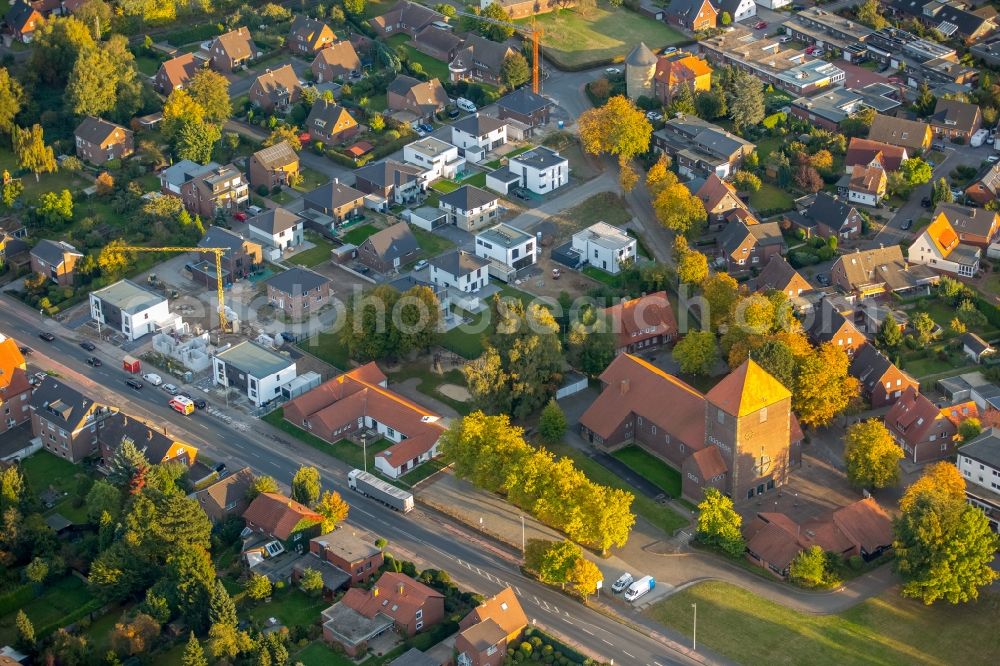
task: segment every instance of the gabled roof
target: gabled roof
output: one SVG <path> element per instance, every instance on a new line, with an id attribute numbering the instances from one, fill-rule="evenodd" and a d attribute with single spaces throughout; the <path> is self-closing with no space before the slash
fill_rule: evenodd
<path id="1" fill-rule="evenodd" d="M 405 222 L 400 222 L 370 236 L 363 244 L 370 244 L 372 248 L 379 257 L 387 261 L 402 257 L 420 248 L 416 238 Z"/>
<path id="2" fill-rule="evenodd" d="M 293 94 L 296 90 L 301 91 L 301 85 L 297 75 L 289 63 L 276 69 L 270 69 L 256 78 L 251 86 L 263 96 L 273 102 L 283 94 Z"/>
<path id="3" fill-rule="evenodd" d="M 641 333 L 645 335 L 659 335 L 677 333 L 677 323 L 666 292 L 660 291 L 619 303 L 604 309 L 604 313 L 611 321 L 613 332 L 617 335 L 619 347 L 624 346 L 632 337 Z"/>
<path id="4" fill-rule="evenodd" d="M 938 251 L 942 258 L 946 258 L 959 243 L 959 237 L 949 222 L 946 215 L 939 215 L 927 228 L 923 234 Z"/>
<path id="5" fill-rule="evenodd" d="M 19 0 L 12 5 L 5 15 L 4 20 L 11 28 L 20 33 L 28 32 L 28 23 L 33 19 L 37 21 L 42 19 L 42 16 L 29 4 L 23 0 Z"/>
<path id="6" fill-rule="evenodd" d="M 880 351 L 874 345 L 867 343 L 856 351 L 851 363 L 849 372 L 853 377 L 857 378 L 867 392 L 871 392 L 874 387 L 881 385 L 883 377 L 893 369 L 908 377 L 910 376 L 900 370 Z M 910 378 L 911 384 L 918 384 Z"/>
<path id="7" fill-rule="evenodd" d="M 490 620 L 500 627 L 504 636 L 508 636 L 516 633 L 528 625 L 528 619 L 523 609 L 517 599 L 512 588 L 508 586 L 492 597 L 486 599 L 462 620 L 462 624 L 470 623 L 477 624 Z"/>
<path id="8" fill-rule="evenodd" d="M 454 250 L 454 251 L 435 257 L 430 260 L 431 265 L 457 278 L 470 274 L 480 269 L 489 265 L 488 261 L 463 250 Z"/>
<path id="9" fill-rule="evenodd" d="M 879 114 L 875 115 L 867 138 L 915 150 L 923 148 L 929 128 L 927 123 Z"/>
<path id="10" fill-rule="evenodd" d="M 276 274 L 265 280 L 265 284 L 285 293 L 292 294 L 299 294 L 306 293 L 321 286 L 332 282 L 329 278 L 302 267 L 296 266 Z"/>
<path id="11" fill-rule="evenodd" d="M 252 158 L 266 168 L 271 169 L 275 169 L 285 167 L 299 162 L 299 157 L 286 139 L 276 144 L 254 152 Z"/>
<path id="12" fill-rule="evenodd" d="M 321 515 L 304 505 L 278 493 L 263 493 L 254 498 L 242 516 L 246 521 L 263 530 L 269 535 L 281 540 L 287 540 L 300 524 L 304 521 L 317 523 L 322 521 Z"/>
<path id="13" fill-rule="evenodd" d="M 440 81 L 436 77 L 423 82 L 405 75 L 398 75 L 388 87 L 388 91 L 409 99 L 421 108 L 429 113 L 446 106 L 450 100 Z"/>
<path id="14" fill-rule="evenodd" d="M 194 447 L 178 440 L 162 431 L 136 418 L 119 412 L 101 420 L 99 428 L 99 439 L 114 452 L 119 448 L 124 438 L 130 439 L 143 454 L 151 464 L 159 464 L 165 461 L 175 444 L 181 445 L 193 452 L 198 451 Z"/>
<path id="15" fill-rule="evenodd" d="M 309 48 L 314 50 L 320 47 L 324 42 L 334 38 L 335 36 L 331 28 L 324 22 L 320 20 L 311 18 L 301 14 L 297 14 L 293 20 L 290 29 L 290 39 L 301 37 L 303 42 L 308 45 Z"/>
<path id="16" fill-rule="evenodd" d="M 253 217 L 248 220 L 248 226 L 257 229 L 266 235 L 272 236 L 291 229 L 298 225 L 303 223 L 303 219 L 298 215 L 283 207 L 279 207 L 272 209 L 268 209 Z"/>
<path id="17" fill-rule="evenodd" d="M 818 192 L 814 201 L 806 211 L 806 215 L 817 222 L 825 225 L 836 231 L 842 229 L 852 216 L 858 216 L 857 210 L 852 205 L 825 192 Z"/>
<path id="18" fill-rule="evenodd" d="M 933 19 L 939 22 L 938 26 L 944 23 L 950 24 L 956 28 L 959 35 L 968 38 L 991 26 L 993 22 L 988 18 L 980 16 L 974 12 L 958 7 L 942 3 L 933 15 Z"/>
<path id="19" fill-rule="evenodd" d="M 883 547 L 892 543 L 893 535 L 891 518 L 873 498 L 869 497 L 834 511 L 831 517 L 834 525 L 847 536 L 850 542 L 858 546 L 866 552 L 871 553 Z"/>
<path id="20" fill-rule="evenodd" d="M 963 346 L 968 348 L 978 355 L 983 354 L 994 349 L 993 347 L 982 338 L 976 334 L 971 332 L 965 332 L 959 339 Z"/>
<path id="21" fill-rule="evenodd" d="M 454 49 L 459 47 L 464 41 L 462 38 L 455 34 L 453 30 L 441 28 L 432 24 L 426 26 L 418 31 L 414 36 L 412 40 L 413 44 L 420 44 L 446 54 L 448 54 Z"/>
<path id="22" fill-rule="evenodd" d="M 886 175 L 884 169 L 877 167 L 870 167 L 859 164 L 853 166 L 850 178 L 849 185 L 850 190 L 863 193 L 877 195 L 884 193 L 886 182 Z"/>
<path id="23" fill-rule="evenodd" d="M 757 277 L 757 291 L 772 290 L 786 292 L 794 281 L 805 285 L 804 290 L 811 290 L 811 286 L 804 279 L 789 263 L 783 256 L 775 255 L 767 264 Z"/>
<path id="24" fill-rule="evenodd" d="M 697 16 L 699 11 L 706 2 L 718 14 L 718 10 L 707 0 L 671 0 L 669 5 L 665 9 L 666 14 L 680 18 L 690 20 Z"/>
<path id="25" fill-rule="evenodd" d="M 778 222 L 763 222 L 765 223 L 749 224 L 747 228 L 761 246 L 784 245 L 784 239 Z"/>
<path id="26" fill-rule="evenodd" d="M 453 60 L 468 63 L 475 62 L 477 66 L 485 69 L 496 75 L 500 73 L 503 62 L 507 55 L 515 51 L 505 43 L 496 42 L 485 38 L 476 33 L 468 33 L 465 42 L 455 56 Z"/>
<path id="27" fill-rule="evenodd" d="M 441 196 L 439 200 L 441 204 L 450 206 L 458 210 L 467 211 L 491 204 L 499 199 L 499 196 L 487 191 L 471 185 L 465 185 L 452 192 Z"/>
<path id="28" fill-rule="evenodd" d="M 411 29 L 419 29 L 433 22 L 446 19 L 443 15 L 427 7 L 407 0 L 403 0 L 383 15 L 371 19 L 370 23 L 378 29 L 386 31 L 391 30 L 400 24 Z"/>
<path id="29" fill-rule="evenodd" d="M 857 137 L 852 137 L 850 142 L 844 163 L 848 168 L 858 164 L 867 165 L 877 158 L 885 170 L 891 172 L 899 169 L 902 161 L 907 158 L 906 148 L 879 141 Z"/>
<path id="30" fill-rule="evenodd" d="M 123 127 L 100 118 L 87 116 L 75 130 L 75 136 L 95 145 L 103 145 L 105 141 L 108 141 L 117 130 L 121 130 L 126 136 L 130 131 Z M 122 138 L 124 142 L 124 135 Z"/>
<path id="31" fill-rule="evenodd" d="M 227 248 L 230 250 L 224 255 L 228 258 L 234 250 L 241 252 L 245 244 L 254 242 L 245 240 L 241 235 L 227 229 L 213 225 L 208 228 L 202 238 L 197 245 L 202 248 Z"/>
<path id="32" fill-rule="evenodd" d="M 658 59 L 654 75 L 654 79 L 671 88 L 682 83 L 693 84 L 697 77 L 711 74 L 713 70 L 704 59 L 687 53 L 679 52 Z"/>
<path id="33" fill-rule="evenodd" d="M 704 204 L 706 211 L 714 211 L 727 197 L 734 205 L 731 207 L 745 207 L 742 201 L 738 196 L 734 187 L 729 183 L 720 178 L 716 173 L 712 172 L 695 194 Z"/>
<path id="34" fill-rule="evenodd" d="M 364 198 L 365 193 L 337 181 L 331 181 L 312 190 L 303 197 L 307 208 L 314 207 L 321 209 L 335 209 Z"/>
<path id="35" fill-rule="evenodd" d="M 15 381 L 19 384 L 21 383 L 14 378 L 18 373 L 22 374 L 27 370 L 26 362 L 18 344 L 13 338 L 7 337 L 0 333 L 0 398 L 3 398 L 3 392 L 9 389 Z"/>
<path id="36" fill-rule="evenodd" d="M 318 53 L 314 62 L 318 61 L 330 68 L 339 68 L 346 72 L 356 71 L 361 69 L 361 61 L 352 43 L 347 40 L 342 40 L 334 43 L 323 49 Z"/>
<path id="37" fill-rule="evenodd" d="M 866 336 L 857 329 L 854 323 L 847 319 L 838 311 L 831 306 L 825 299 L 819 306 L 819 312 L 811 318 L 807 333 L 816 345 L 820 345 L 829 341 L 847 326 L 851 339 L 864 340 Z"/>
<path id="38" fill-rule="evenodd" d="M 932 274 L 929 270 L 925 272 L 920 265 L 910 267 L 903 257 L 901 247 L 896 245 L 843 254 L 836 260 L 833 267 L 835 272 L 838 267 L 842 267 L 849 287 L 855 289 L 868 285 L 884 284 L 889 289 L 894 291 L 911 287 Z"/>
<path id="39" fill-rule="evenodd" d="M 946 217 L 951 226 L 958 235 L 967 234 L 984 237 L 991 241 L 998 225 L 998 217 L 996 212 L 981 208 L 972 208 L 952 203 L 940 203 L 935 212 L 935 218 L 942 216 Z"/>
<path id="40" fill-rule="evenodd" d="M 211 45 L 213 49 L 219 45 L 231 59 L 236 60 L 255 57 L 256 51 L 250 32 L 245 26 L 237 28 L 217 37 Z"/>
<path id="41" fill-rule="evenodd" d="M 36 257 L 50 266 L 60 266 L 65 260 L 66 255 L 73 255 L 79 257 L 84 257 L 76 248 L 64 241 L 54 241 L 46 239 L 42 239 L 31 249 L 30 254 Z"/>
<path id="42" fill-rule="evenodd" d="M 934 112 L 930 118 L 931 124 L 970 133 L 975 126 L 975 122 L 980 116 L 980 111 L 977 105 L 956 100 L 945 99 L 940 97 L 937 100 Z"/>
<path id="43" fill-rule="evenodd" d="M 925 396 L 917 392 L 915 387 L 909 386 L 890 408 L 883 418 L 885 425 L 895 434 L 901 437 L 908 443 L 912 445 L 926 439 L 935 426 L 949 428 L 950 424 L 942 424 L 941 419 L 941 409 Z"/>
<path id="44" fill-rule="evenodd" d="M 202 505 L 210 503 L 215 504 L 219 511 L 225 510 L 229 506 L 245 499 L 254 479 L 254 475 L 249 467 L 245 467 L 196 492 L 195 496 Z"/>
<path id="45" fill-rule="evenodd" d="M 193 53 L 184 53 L 168 60 L 162 63 L 160 69 L 164 74 L 170 89 L 173 90 L 179 86 L 183 86 L 189 79 L 193 77 L 200 67 L 200 61 L 196 60 Z"/>
<path id="46" fill-rule="evenodd" d="M 67 430 L 72 432 L 82 426 L 95 407 L 95 401 L 66 384 L 61 379 L 48 375 L 36 386 L 29 400 L 30 406 L 47 420 L 63 427 Z"/>
<path id="47" fill-rule="evenodd" d="M 335 134 L 357 126 L 357 122 L 347 110 L 335 102 L 320 99 L 316 101 L 311 109 L 305 125 L 307 130 L 319 130 L 327 134 Z"/>
<path id="48" fill-rule="evenodd" d="M 690 459 L 697 468 L 702 479 L 705 480 L 712 479 L 729 471 L 728 466 L 723 458 L 719 449 L 717 446 L 708 446 L 691 454 Z"/>
<path id="49" fill-rule="evenodd" d="M 355 171 L 355 176 L 366 180 L 380 187 L 399 186 L 419 179 L 424 172 L 422 168 L 393 160 L 386 160 L 363 166 Z"/>
<path id="50" fill-rule="evenodd" d="M 513 112 L 523 115 L 530 115 L 551 105 L 550 101 L 540 95 L 536 94 L 526 87 L 522 87 L 500 98 L 497 102 L 498 107 L 507 109 Z"/>
<path id="51" fill-rule="evenodd" d="M 378 580 L 370 591 L 355 587 L 349 589 L 340 602 L 367 618 L 373 618 L 379 614 L 389 615 L 393 620 L 406 621 L 413 618 L 417 610 L 423 608 L 431 598 L 443 598 L 442 594 L 404 574 L 387 570 Z"/>
<path id="52" fill-rule="evenodd" d="M 707 400 L 727 413 L 738 417 L 742 417 L 791 397 L 789 390 L 753 360 L 749 359 L 738 368 L 729 374 L 706 394 Z"/>
<path id="53" fill-rule="evenodd" d="M 506 126 L 508 122 L 480 113 L 476 113 L 457 121 L 452 124 L 452 128 L 463 132 L 470 135 L 478 137 L 487 135 Z"/>

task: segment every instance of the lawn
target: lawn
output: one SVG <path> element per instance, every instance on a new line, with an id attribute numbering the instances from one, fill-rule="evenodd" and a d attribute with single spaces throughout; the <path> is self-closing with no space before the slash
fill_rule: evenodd
<path id="1" fill-rule="evenodd" d="M 302 180 L 294 189 L 304 192 L 309 192 L 316 188 L 329 182 L 330 178 L 325 175 L 306 167 L 299 169 L 302 176 Z"/>
<path id="2" fill-rule="evenodd" d="M 653 259 L 652 253 L 646 245 L 643 238 L 636 232 L 632 229 L 626 229 L 626 234 L 631 237 L 635 238 L 637 242 L 637 253 L 640 258 Z"/>
<path id="3" fill-rule="evenodd" d="M 421 257 L 425 259 L 435 257 L 454 247 L 454 243 L 443 237 L 427 231 L 413 225 L 409 225 L 422 251 Z"/>
<path id="4" fill-rule="evenodd" d="M 403 48 L 406 52 L 408 60 L 412 63 L 418 63 L 422 67 L 424 72 L 432 78 L 436 78 L 443 81 L 449 80 L 449 71 L 448 64 L 442 61 L 438 60 L 418 51 L 409 44 L 402 44 Z"/>
<path id="5" fill-rule="evenodd" d="M 621 287 L 621 279 L 620 275 L 614 275 L 592 265 L 588 264 L 582 268 L 582 273 L 587 276 L 608 286 L 617 289 Z"/>
<path id="6" fill-rule="evenodd" d="M 318 450 L 333 456 L 354 467 L 360 469 L 364 469 L 364 458 L 362 445 L 346 440 L 341 440 L 336 443 L 331 444 L 312 434 L 286 421 L 283 416 L 283 409 L 279 408 L 266 415 L 263 420 Z M 368 470 L 374 472 L 374 458 L 377 453 L 391 446 L 393 442 L 383 439 L 367 443 Z"/>
<path id="7" fill-rule="evenodd" d="M 268 197 L 274 202 L 278 204 L 283 206 L 288 204 L 292 201 L 294 197 L 286 190 L 282 189 L 275 193 L 269 194 Z"/>
<path id="8" fill-rule="evenodd" d="M 460 186 L 460 184 L 450 179 L 440 179 L 430 186 L 432 189 L 442 194 L 448 194 L 457 190 Z"/>
<path id="9" fill-rule="evenodd" d="M 500 158 L 485 163 L 484 166 L 488 167 L 495 170 L 501 166 L 503 159 L 510 159 L 526 152 L 536 147 L 532 145 L 526 145 L 517 148 L 507 153 Z"/>
<path id="10" fill-rule="evenodd" d="M 681 496 L 681 478 L 680 473 L 643 449 L 633 445 L 615 452 L 613 456 L 644 478 L 657 486 L 670 496 L 676 498 Z"/>
<path id="11" fill-rule="evenodd" d="M 766 158 L 773 152 L 780 149 L 784 144 L 786 140 L 782 137 L 763 137 L 756 142 L 756 151 L 761 162 L 763 163 Z"/>
<path id="12" fill-rule="evenodd" d="M 763 183 L 758 191 L 750 194 L 750 203 L 751 207 L 758 211 L 778 211 L 789 210 L 794 207 L 794 198 L 788 192 L 768 183 Z"/>
<path id="13" fill-rule="evenodd" d="M 345 243 L 352 244 L 359 247 L 367 238 L 379 231 L 373 224 L 362 224 L 346 232 L 342 237 Z"/>
<path id="14" fill-rule="evenodd" d="M 470 404 L 454 400 L 444 395 L 436 390 L 443 384 L 454 384 L 460 386 L 465 386 L 466 382 L 462 372 L 456 369 L 440 374 L 429 370 L 425 363 L 417 362 L 404 366 L 401 370 L 391 373 L 389 377 L 391 382 L 396 383 L 413 379 L 417 380 L 417 390 L 426 395 L 447 404 L 463 415 L 467 414 L 471 411 Z"/>
<path id="15" fill-rule="evenodd" d="M 345 657 L 343 653 L 338 653 L 321 641 L 317 641 L 310 644 L 299 652 L 293 655 L 295 663 L 300 663 L 304 666 L 354 666 L 354 662 Z"/>
<path id="16" fill-rule="evenodd" d="M 541 43 L 545 54 L 563 68 L 581 69 L 613 60 L 621 61 L 640 40 L 653 50 L 666 46 L 679 44 L 688 40 L 683 34 L 661 22 L 650 19 L 622 7 L 615 8 L 602 1 L 598 6 L 591 9 L 584 15 L 574 10 L 566 9 L 514 21 L 525 26 L 533 24 L 544 32 Z"/>
<path id="17" fill-rule="evenodd" d="M 464 179 L 461 183 L 463 185 L 470 185 L 481 188 L 486 188 L 486 172 L 479 172 Z"/>
<path id="18" fill-rule="evenodd" d="M 309 597 L 296 587 L 287 587 L 282 590 L 274 592 L 270 603 L 264 603 L 252 606 L 247 614 L 253 619 L 263 624 L 271 617 L 278 618 L 285 627 L 308 627 L 315 623 L 324 609 L 328 607 L 329 603 L 320 598 Z"/>
<path id="19" fill-rule="evenodd" d="M 313 243 L 315 247 L 299 252 L 288 259 L 289 262 L 301 266 L 312 267 L 322 263 L 330 259 L 332 249 L 333 245 L 330 241 L 316 233 L 307 231 L 306 238 L 309 242 Z"/>
<path id="20" fill-rule="evenodd" d="M 494 324 L 487 319 L 491 314 L 488 308 L 477 314 L 470 315 L 471 321 L 450 330 L 443 334 L 441 338 L 441 346 L 467 359 L 476 359 L 484 352 L 482 336 L 491 334 Z M 527 304 L 532 300 L 533 296 L 504 284 L 499 294 L 503 298 L 516 298 Z"/>
<path id="21" fill-rule="evenodd" d="M 147 55 L 140 55 L 135 58 L 136 66 L 139 71 L 145 75 L 151 77 L 157 73 L 161 65 L 161 61 L 154 57 Z"/>
<path id="22" fill-rule="evenodd" d="M 80 468 L 72 463 L 45 450 L 41 450 L 22 461 L 21 468 L 26 481 L 35 494 L 40 494 L 51 488 L 64 492 L 72 492 L 76 486 L 76 475 Z"/>
<path id="23" fill-rule="evenodd" d="M 41 595 L 24 605 L 23 609 L 34 625 L 36 631 L 50 630 L 66 616 L 94 602 L 94 598 L 84 581 L 70 574 L 47 585 Z M 11 644 L 16 637 L 15 613 L 0 618 L 0 644 Z"/>
<path id="24" fill-rule="evenodd" d="M 646 611 L 647 616 L 688 636 L 692 633 L 692 602 L 697 604 L 700 643 L 739 663 L 798 664 L 846 666 L 853 664 L 992 664 L 1000 650 L 1000 632 L 995 631 L 995 622 L 1000 610 L 1000 595 L 986 592 L 978 603 L 929 606 L 899 597 L 895 591 L 890 591 L 839 614 L 822 616 L 802 614 L 764 599 L 738 587 L 719 582 L 705 582 L 675 594 Z"/>
<path id="25" fill-rule="evenodd" d="M 303 349 L 341 370 L 348 370 L 350 358 L 348 349 L 342 342 L 338 333 L 321 333 L 316 336 L 309 337 L 298 345 Z"/>

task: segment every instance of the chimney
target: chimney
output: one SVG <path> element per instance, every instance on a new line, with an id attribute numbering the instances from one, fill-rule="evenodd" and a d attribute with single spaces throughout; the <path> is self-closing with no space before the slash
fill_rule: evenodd
<path id="1" fill-rule="evenodd" d="M 628 379 L 623 379 L 620 383 L 620 395 L 624 395 L 628 393 L 630 387 L 630 383 Z"/>

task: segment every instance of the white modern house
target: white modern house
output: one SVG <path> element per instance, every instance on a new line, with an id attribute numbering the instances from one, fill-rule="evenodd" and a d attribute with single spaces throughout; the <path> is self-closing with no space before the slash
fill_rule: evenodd
<path id="1" fill-rule="evenodd" d="M 465 158 L 459 156 L 459 147 L 433 137 L 427 137 L 409 144 L 404 147 L 403 157 L 405 162 L 419 167 L 427 171 L 426 180 L 428 182 L 441 178 L 452 178 L 464 169 L 466 162 Z"/>
<path id="2" fill-rule="evenodd" d="M 908 251 L 908 259 L 911 263 L 922 264 L 936 270 L 964 277 L 974 277 L 978 271 L 981 251 L 978 247 L 961 243 L 958 235 L 948 222 L 942 217 L 931 224 L 918 236 Z"/>
<path id="3" fill-rule="evenodd" d="M 776 10 L 787 6 L 791 4 L 791 0 L 757 0 L 756 3 L 761 6 L 772 10 Z"/>
<path id="4" fill-rule="evenodd" d="M 447 222 L 469 232 L 475 232 L 495 223 L 499 214 L 499 197 L 491 192 L 469 185 L 465 185 L 454 191 L 441 196 L 439 200 L 439 209 L 447 214 Z"/>
<path id="5" fill-rule="evenodd" d="M 281 395 L 281 387 L 296 378 L 296 365 L 294 360 L 251 341 L 244 341 L 232 347 L 215 353 L 212 360 L 214 385 L 238 389 L 257 407 L 268 403 Z"/>
<path id="6" fill-rule="evenodd" d="M 715 4 L 718 9 L 721 24 L 721 17 L 723 12 L 729 12 L 733 24 L 757 15 L 757 9 L 755 0 L 718 0 Z"/>
<path id="7" fill-rule="evenodd" d="M 966 483 L 966 498 L 969 503 L 984 510 L 994 530 L 1000 529 L 1000 429 L 990 428 L 957 450 L 957 466 Z"/>
<path id="8" fill-rule="evenodd" d="M 488 284 L 489 276 L 488 268 L 489 262 L 482 258 L 462 250 L 456 250 L 430 260 L 430 279 L 433 284 L 443 288 L 453 288 L 463 292 L 470 293 L 477 292 Z"/>
<path id="9" fill-rule="evenodd" d="M 475 254 L 480 257 L 490 261 L 489 274 L 506 281 L 510 279 L 516 271 L 535 264 L 537 257 L 536 238 L 530 234 L 504 223 L 485 230 L 476 235 Z"/>
<path id="10" fill-rule="evenodd" d="M 167 297 L 143 287 L 129 280 L 121 280 L 102 289 L 89 293 L 91 318 L 101 325 L 110 327 L 121 333 L 127 340 L 132 341 L 159 330 L 163 326 L 171 326 L 176 317 L 170 313 Z"/>
<path id="11" fill-rule="evenodd" d="M 468 161 L 477 162 L 481 161 L 485 158 L 487 153 L 506 143 L 508 139 L 506 122 L 495 118 L 477 113 L 469 116 L 454 123 L 451 130 L 451 143 L 458 147 Z"/>
<path id="12" fill-rule="evenodd" d="M 630 263 L 635 261 L 637 250 L 637 241 L 623 230 L 603 222 L 599 222 L 574 234 L 571 243 L 571 248 L 579 254 L 583 262 L 600 269 L 611 274 L 618 274 L 626 262 Z"/>
<path id="13" fill-rule="evenodd" d="M 297 214 L 282 207 L 268 209 L 249 219 L 248 224 L 248 231 L 251 238 L 269 247 L 284 250 L 301 245 L 304 239 L 304 219 Z"/>
<path id="14" fill-rule="evenodd" d="M 519 177 L 519 185 L 537 194 L 546 194 L 568 183 L 569 177 L 569 164 L 567 159 L 561 156 L 558 152 L 543 146 L 540 146 L 509 159 L 507 169 L 515 176 Z"/>

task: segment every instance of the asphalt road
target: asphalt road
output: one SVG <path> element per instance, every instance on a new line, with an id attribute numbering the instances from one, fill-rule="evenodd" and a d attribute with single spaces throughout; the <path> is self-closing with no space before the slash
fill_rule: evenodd
<path id="1" fill-rule="evenodd" d="M 125 386 L 120 350 L 102 344 L 95 354 L 105 363 L 98 369 L 84 364 L 90 354 L 78 346 L 79 336 L 50 319 L 42 320 L 37 313 L 5 297 L 0 331 L 35 350 L 27 359 L 34 369 L 52 370 L 93 397 L 153 423 L 165 424 L 172 433 L 190 442 L 215 461 L 224 461 L 233 470 L 245 465 L 287 483 L 301 464 L 309 464 L 320 469 L 325 487 L 339 491 L 351 506 L 351 522 L 389 540 L 391 553 L 394 549 L 430 566 L 445 569 L 465 587 L 490 596 L 508 584 L 513 586 L 531 621 L 614 663 L 654 666 L 719 662 L 702 654 L 689 655 L 681 645 L 673 642 L 666 629 L 652 624 L 629 609 L 628 623 L 644 627 L 641 632 L 544 586 L 520 574 L 517 555 L 482 539 L 438 514 L 418 508 L 405 517 L 349 490 L 346 484 L 347 466 L 294 441 L 266 424 L 246 417 L 244 424 L 234 417 L 235 427 L 201 409 L 191 416 L 181 416 L 167 406 L 169 395 L 149 385 L 138 391 Z M 57 338 L 51 344 L 36 337 L 41 329 L 51 331 Z"/>

